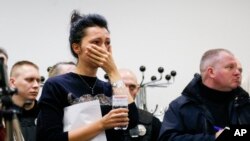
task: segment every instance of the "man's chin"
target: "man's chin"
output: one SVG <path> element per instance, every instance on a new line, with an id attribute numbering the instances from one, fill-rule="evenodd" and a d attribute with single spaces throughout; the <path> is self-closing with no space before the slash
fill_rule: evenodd
<path id="1" fill-rule="evenodd" d="M 36 97 L 30 97 L 25 101 L 32 101 L 36 100 Z"/>
<path id="2" fill-rule="evenodd" d="M 241 86 L 237 83 L 231 87 L 233 88 L 231 89 L 235 89 L 239 86 Z"/>

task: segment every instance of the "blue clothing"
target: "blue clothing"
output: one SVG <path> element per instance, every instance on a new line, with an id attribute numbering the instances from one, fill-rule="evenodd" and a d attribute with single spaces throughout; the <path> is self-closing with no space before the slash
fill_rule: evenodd
<path id="1" fill-rule="evenodd" d="M 62 123 L 64 112 L 64 108 L 73 104 L 79 103 L 81 102 L 90 101 L 95 99 L 99 99 L 101 106 L 102 115 L 107 114 L 112 108 L 111 98 L 112 94 L 112 87 L 110 83 L 102 81 L 95 77 L 80 76 L 80 75 L 73 73 L 69 73 L 53 77 L 48 79 L 44 84 L 42 94 L 39 101 L 40 112 L 38 116 L 37 127 L 37 141 L 68 141 L 68 132 L 63 132 L 63 121 Z M 137 125 L 138 119 L 138 114 L 137 109 L 135 103 L 133 103 L 128 105 L 129 111 L 129 120 L 130 118 L 128 129 L 133 127 Z M 105 130 L 108 141 L 122 141 L 124 131 L 117 131 L 113 129 Z M 96 80 L 94 84 L 93 95 L 92 93 L 92 89 L 90 89 L 89 85 L 84 82 L 81 77 L 87 77 L 88 80 Z"/>
<path id="2" fill-rule="evenodd" d="M 202 97 L 202 94 L 206 93 L 201 87 L 202 83 L 200 75 L 195 75 L 194 79 L 191 81 L 183 91 L 181 96 L 174 100 L 170 103 L 169 107 L 165 113 L 158 141 L 173 141 L 171 140 L 179 141 L 214 141 L 216 132 L 215 127 L 217 123 L 232 125 L 243 125 L 250 124 L 250 102 L 248 93 L 239 87 L 229 93 L 234 97 L 227 99 L 229 101 L 222 104 L 228 103 L 227 107 L 226 112 L 228 119 L 222 123 L 218 118 L 213 115 L 219 115 L 219 112 L 211 111 L 216 108 L 212 106 L 211 101 L 209 103 L 207 98 Z M 220 106 L 224 108 L 224 105 Z"/>

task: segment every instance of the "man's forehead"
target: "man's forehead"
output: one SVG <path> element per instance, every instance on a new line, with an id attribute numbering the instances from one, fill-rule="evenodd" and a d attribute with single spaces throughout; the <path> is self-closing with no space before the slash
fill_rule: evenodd
<path id="1" fill-rule="evenodd" d="M 25 75 L 23 76 L 27 75 L 31 75 L 32 74 L 33 76 L 34 73 L 32 72 L 37 72 L 34 74 L 39 74 L 39 70 L 33 66 L 29 65 L 24 65 L 20 66 L 14 69 L 13 74 L 17 76 L 21 75 Z"/>

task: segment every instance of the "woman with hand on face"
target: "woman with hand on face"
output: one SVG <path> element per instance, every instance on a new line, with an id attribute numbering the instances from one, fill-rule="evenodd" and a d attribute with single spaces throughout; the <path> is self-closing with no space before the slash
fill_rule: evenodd
<path id="1" fill-rule="evenodd" d="M 39 104 L 41 111 L 39 115 L 37 124 L 38 128 L 37 132 L 38 136 L 37 140 L 42 141 L 83 141 L 91 140 L 105 130 L 106 136 L 108 141 L 122 141 L 124 138 L 124 132 L 126 132 L 137 124 L 138 118 L 137 109 L 132 97 L 130 96 L 123 83 L 120 76 L 112 56 L 110 34 L 108 29 L 107 22 L 103 16 L 96 14 L 91 14 L 80 16 L 78 12 L 74 11 L 71 17 L 71 24 L 69 40 L 71 53 L 76 57 L 77 61 L 76 71 L 58 76 L 53 77 L 48 79 L 44 85 Z M 101 106 L 102 118 L 79 128 L 69 131 L 63 133 L 63 122 L 64 108 L 74 104 L 94 100 L 98 98 Z M 124 108 L 112 109 L 112 95 L 116 94 L 121 92 L 124 93 L 128 96 L 128 108 Z M 111 83 L 105 82 L 97 78 L 97 71 L 99 68 L 103 69 L 108 75 Z M 115 130 L 113 129 L 118 126 L 128 126 L 128 129 L 124 131 L 120 130 Z"/>

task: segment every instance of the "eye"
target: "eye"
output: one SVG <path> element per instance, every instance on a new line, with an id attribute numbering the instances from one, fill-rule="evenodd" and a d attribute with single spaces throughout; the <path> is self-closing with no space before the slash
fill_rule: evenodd
<path id="1" fill-rule="evenodd" d="M 38 82 L 36 83 L 41 83 L 41 79 L 39 78 L 35 80 Z"/>
<path id="2" fill-rule="evenodd" d="M 137 86 L 133 84 L 128 84 L 130 85 L 126 85 L 129 89 L 130 90 L 132 91 L 136 89 L 137 87 Z"/>
<path id="3" fill-rule="evenodd" d="M 231 70 L 235 68 L 235 66 L 233 65 L 229 65 L 227 66 L 226 67 L 226 68 Z"/>
<path id="4" fill-rule="evenodd" d="M 106 41 L 105 44 L 106 46 L 110 46 L 111 41 L 110 43 L 110 41 Z"/>
<path id="5" fill-rule="evenodd" d="M 91 42 L 94 44 L 97 45 L 101 44 L 100 43 L 100 41 L 99 40 L 95 40 Z"/>
<path id="6" fill-rule="evenodd" d="M 30 83 L 31 82 L 33 81 L 33 78 L 26 78 L 25 80 Z"/>
<path id="7" fill-rule="evenodd" d="M 30 83 L 37 81 L 35 82 L 40 83 L 41 83 L 41 79 L 39 78 L 26 78 L 25 80 Z"/>

